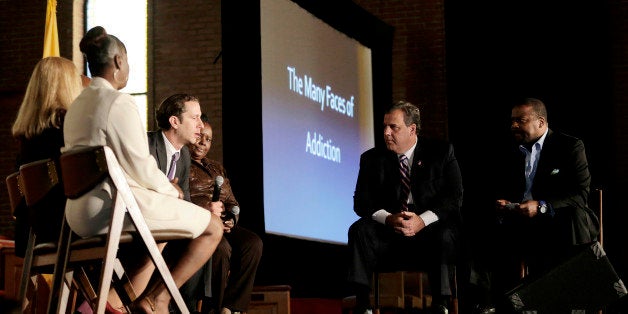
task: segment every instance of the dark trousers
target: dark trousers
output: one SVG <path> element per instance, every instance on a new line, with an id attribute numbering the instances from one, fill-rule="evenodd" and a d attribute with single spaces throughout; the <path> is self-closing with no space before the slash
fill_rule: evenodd
<path id="1" fill-rule="evenodd" d="M 361 218 L 349 227 L 348 243 L 350 258 L 348 280 L 356 289 L 356 307 L 370 307 L 370 301 L 369 296 L 372 278 L 374 271 L 383 269 L 394 270 L 421 270 L 427 272 L 431 290 L 437 302 L 447 300 L 451 294 L 450 284 L 453 279 L 453 269 L 456 259 L 456 232 L 450 228 L 445 228 L 438 222 L 429 225 L 415 236 L 407 237 L 396 233 L 389 227 L 368 218 Z"/>
<path id="2" fill-rule="evenodd" d="M 234 311 L 247 311 L 249 306 L 251 293 L 253 288 L 257 269 L 261 259 L 263 248 L 263 244 L 261 238 L 253 232 L 240 226 L 235 226 L 230 233 L 225 233 L 215 252 L 208 263 L 189 279 L 180 289 L 183 297 L 190 310 L 195 311 L 198 300 L 203 300 L 202 312 L 207 313 L 213 309 L 217 314 L 224 306 Z M 211 291 L 211 295 L 205 294 Z"/>

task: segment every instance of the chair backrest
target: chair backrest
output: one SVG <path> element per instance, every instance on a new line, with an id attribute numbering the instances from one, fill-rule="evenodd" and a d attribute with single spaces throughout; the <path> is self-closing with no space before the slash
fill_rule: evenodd
<path id="1" fill-rule="evenodd" d="M 20 203 L 24 196 L 22 192 L 22 189 L 20 185 L 20 180 L 19 171 L 13 173 L 8 175 L 5 180 L 7 187 L 9 198 L 11 213 L 15 217 L 15 211 L 19 203 Z"/>
<path id="2" fill-rule="evenodd" d="M 25 164 L 20 167 L 20 181 L 22 185 L 22 189 L 27 205 L 32 206 L 36 204 L 44 198 L 59 182 L 58 173 L 54 162 L 50 159 L 44 159 Z"/>
<path id="3" fill-rule="evenodd" d="M 60 160 L 62 177 L 66 179 L 63 180 L 65 195 L 71 199 L 76 199 L 92 189 L 99 183 L 103 181 L 108 175 L 108 168 L 103 146 L 95 146 L 93 147 L 87 147 L 74 150 L 61 155 Z"/>

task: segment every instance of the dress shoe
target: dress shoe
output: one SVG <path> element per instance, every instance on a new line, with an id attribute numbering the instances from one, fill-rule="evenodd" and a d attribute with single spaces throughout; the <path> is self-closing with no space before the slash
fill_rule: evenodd
<path id="1" fill-rule="evenodd" d="M 486 305 L 476 304 L 471 311 L 472 314 L 494 314 L 496 313 L 495 306 L 491 305 Z"/>
<path id="2" fill-rule="evenodd" d="M 449 314 L 449 311 L 447 307 L 443 305 L 433 305 L 431 308 L 430 314 Z"/>
<path id="3" fill-rule="evenodd" d="M 473 309 L 472 314 L 492 314 L 496 313 L 496 309 L 494 306 L 490 305 L 476 305 Z"/>

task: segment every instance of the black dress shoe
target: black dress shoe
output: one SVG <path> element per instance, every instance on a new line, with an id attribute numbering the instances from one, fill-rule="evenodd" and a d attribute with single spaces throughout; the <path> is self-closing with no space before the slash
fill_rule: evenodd
<path id="1" fill-rule="evenodd" d="M 488 305 L 476 305 L 473 310 L 472 313 L 473 314 L 492 314 L 496 313 L 496 309 L 494 306 Z"/>
<path id="2" fill-rule="evenodd" d="M 449 314 L 449 312 L 448 308 L 444 305 L 433 305 L 429 313 L 432 314 Z"/>

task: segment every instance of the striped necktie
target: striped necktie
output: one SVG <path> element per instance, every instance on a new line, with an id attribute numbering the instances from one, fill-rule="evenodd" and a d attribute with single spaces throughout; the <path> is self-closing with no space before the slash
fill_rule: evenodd
<path id="1" fill-rule="evenodd" d="M 401 190 L 400 199 L 402 202 L 402 206 L 401 211 L 408 211 L 408 199 L 410 191 L 410 176 L 409 172 L 408 159 L 406 155 L 402 154 L 399 158 L 400 173 L 401 181 Z"/>
<path id="2" fill-rule="evenodd" d="M 176 164 L 179 158 L 179 152 L 175 152 L 172 157 L 170 167 L 167 175 L 168 179 L 172 181 L 174 179 L 176 170 Z"/>

